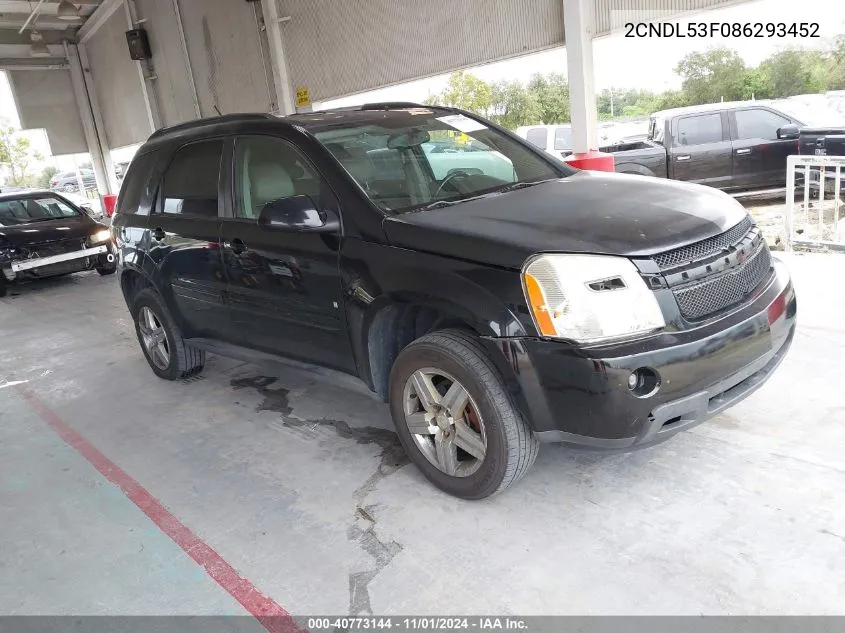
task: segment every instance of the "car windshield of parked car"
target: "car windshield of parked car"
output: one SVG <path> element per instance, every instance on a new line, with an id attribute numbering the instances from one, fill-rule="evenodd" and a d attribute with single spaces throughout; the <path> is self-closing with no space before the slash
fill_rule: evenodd
<path id="1" fill-rule="evenodd" d="M 10 226 L 34 222 L 74 217 L 81 215 L 77 210 L 57 198 L 49 196 L 33 197 L 0 200 L 0 226 Z"/>
<path id="2" fill-rule="evenodd" d="M 390 213 L 399 213 L 435 206 L 447 206 L 464 200 L 567 176 L 574 172 L 563 166 L 557 166 L 512 138 L 470 117 L 426 108 L 393 111 L 374 124 L 372 117 L 354 121 L 339 119 L 336 123 L 315 131 L 315 136 L 338 160 L 377 206 Z"/>

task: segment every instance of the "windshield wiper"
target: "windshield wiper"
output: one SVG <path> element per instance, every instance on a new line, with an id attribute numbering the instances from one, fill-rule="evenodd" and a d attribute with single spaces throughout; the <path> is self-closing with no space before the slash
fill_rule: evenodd
<path id="1" fill-rule="evenodd" d="M 435 201 L 427 205 L 415 210 L 420 211 L 442 208 L 465 202 L 479 199 L 491 195 L 488 193 L 485 194 L 469 197 L 450 200 L 443 200 Z"/>
<path id="2" fill-rule="evenodd" d="M 500 188 L 494 189 L 475 196 L 450 200 L 439 200 L 414 210 L 415 211 L 421 211 L 442 208 L 465 202 L 488 197 L 552 181 L 558 178 L 552 178 L 538 181 L 522 181 L 508 184 Z"/>
<path id="3" fill-rule="evenodd" d="M 496 190 L 497 193 L 501 193 L 508 192 L 541 184 L 555 180 L 558 178 L 551 178 L 543 180 L 535 181 L 520 181 L 516 182 L 506 185 L 501 188 Z"/>

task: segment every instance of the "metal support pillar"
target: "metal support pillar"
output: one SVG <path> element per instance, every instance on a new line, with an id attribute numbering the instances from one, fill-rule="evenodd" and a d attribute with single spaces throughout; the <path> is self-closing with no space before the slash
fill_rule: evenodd
<path id="1" fill-rule="evenodd" d="M 594 24 L 592 0 L 563 0 L 565 38 L 572 128 L 573 153 L 566 161 L 579 168 L 613 171 L 613 155 L 598 153 L 597 106 L 594 85 L 593 49 Z"/>
<path id="2" fill-rule="evenodd" d="M 144 99 L 151 133 L 162 127 L 162 123 L 152 83 L 156 77 L 151 72 L 148 61 L 137 61 L 136 64 L 141 87 L 142 94 Z M 139 20 L 136 6 L 134 0 L 123 0 L 124 9 L 126 17 L 127 24 L 130 29 L 138 28 Z"/>
<path id="3" fill-rule="evenodd" d="M 276 99 L 280 113 L 286 115 L 295 113 L 295 107 L 292 89 L 290 83 L 290 78 L 283 44 L 282 23 L 284 19 L 279 13 L 278 0 L 261 0 L 261 5 L 265 26 L 273 72 L 273 77 L 275 85 Z"/>
<path id="4" fill-rule="evenodd" d="M 106 139 L 103 130 L 103 125 L 91 76 L 87 69 L 87 55 L 82 44 L 77 45 L 65 43 L 65 53 L 68 61 L 73 89 L 76 102 L 98 187 L 101 194 L 116 194 L 119 188 Z"/>

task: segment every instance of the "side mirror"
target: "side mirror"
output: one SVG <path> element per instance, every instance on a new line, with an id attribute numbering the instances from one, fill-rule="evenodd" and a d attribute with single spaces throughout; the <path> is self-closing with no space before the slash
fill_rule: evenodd
<path id="1" fill-rule="evenodd" d="M 794 124 L 787 124 L 777 129 L 777 138 L 781 140 L 794 139 L 798 139 L 800 134 L 798 126 Z"/>
<path id="2" fill-rule="evenodd" d="M 320 212 L 311 198 L 305 195 L 297 195 L 272 201 L 263 206 L 258 219 L 258 224 L 266 229 L 289 232 L 338 232 L 340 228 L 339 218 L 332 212 Z"/>

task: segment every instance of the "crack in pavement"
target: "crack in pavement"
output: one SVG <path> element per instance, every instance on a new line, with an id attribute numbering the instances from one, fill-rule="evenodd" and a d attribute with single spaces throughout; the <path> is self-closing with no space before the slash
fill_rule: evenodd
<path id="1" fill-rule="evenodd" d="M 401 544 L 395 541 L 384 542 L 375 533 L 376 519 L 374 515 L 375 506 L 363 506 L 364 499 L 385 478 L 410 462 L 395 432 L 377 427 L 351 427 L 347 422 L 328 418 L 316 419 L 305 419 L 294 416 L 289 401 L 290 390 L 282 387 L 271 388 L 279 379 L 267 376 L 253 376 L 233 379 L 229 383 L 233 389 L 253 388 L 264 398 L 256 408 L 256 412 L 271 411 L 282 415 L 284 427 L 295 428 L 315 425 L 333 429 L 339 437 L 353 440 L 359 444 L 375 444 L 381 448 L 380 461 L 375 471 L 353 494 L 356 506 L 352 522 L 347 531 L 347 539 L 355 542 L 376 562 L 373 569 L 349 574 L 349 615 L 372 614 L 368 586 L 403 548 Z"/>

